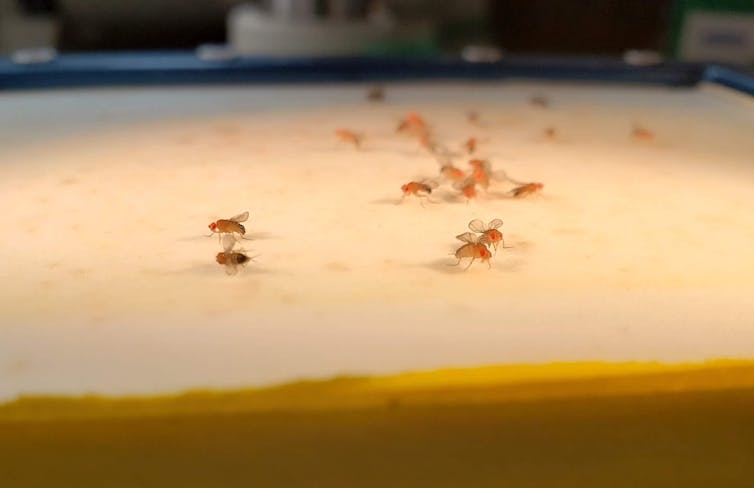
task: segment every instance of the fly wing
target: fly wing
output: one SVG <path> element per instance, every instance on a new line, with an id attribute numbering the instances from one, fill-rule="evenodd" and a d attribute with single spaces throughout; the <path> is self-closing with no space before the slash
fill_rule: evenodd
<path id="1" fill-rule="evenodd" d="M 226 253 L 231 253 L 236 243 L 236 238 L 231 234 L 223 234 L 222 238 L 222 242 L 223 248 Z"/>
<path id="2" fill-rule="evenodd" d="M 493 180 L 498 181 L 512 181 L 504 170 L 497 170 L 493 172 L 492 171 L 491 177 Z"/>
<path id="3" fill-rule="evenodd" d="M 421 182 L 426 185 L 430 188 L 432 189 L 436 189 L 439 185 L 439 184 L 436 180 L 432 179 L 425 179 Z"/>
<path id="4" fill-rule="evenodd" d="M 440 164 L 441 168 L 447 166 L 452 166 L 452 158 L 450 154 L 446 153 L 439 153 L 435 152 L 434 154 L 436 161 Z"/>
<path id="5" fill-rule="evenodd" d="M 497 181 L 507 181 L 515 185 L 521 186 L 526 184 L 526 182 L 514 179 L 507 175 L 505 171 L 501 170 L 496 170 L 498 171 L 493 172 L 493 179 Z"/>
<path id="6" fill-rule="evenodd" d="M 483 221 L 479 219 L 475 219 L 468 223 L 468 225 L 469 229 L 475 232 L 480 233 L 485 232 L 483 231 L 487 230 Z"/>
<path id="7" fill-rule="evenodd" d="M 475 181 L 473 177 L 468 177 L 464 179 L 457 181 L 453 183 L 453 188 L 458 190 L 462 190 L 467 186 L 475 183 Z"/>
<path id="8" fill-rule="evenodd" d="M 488 225 L 488 229 L 496 229 L 502 226 L 503 225 L 503 221 L 500 219 L 493 219 Z"/>
<path id="9" fill-rule="evenodd" d="M 477 243 L 478 240 L 476 235 L 470 232 L 467 232 L 456 236 L 457 239 L 463 242 L 470 243 L 475 244 L 473 243 Z"/>
<path id="10" fill-rule="evenodd" d="M 239 223 L 244 222 L 248 219 L 249 215 L 249 211 L 247 211 L 240 214 L 234 216 L 229 219 L 228 220 Z"/>
<path id="11" fill-rule="evenodd" d="M 234 275 L 238 272 L 237 265 L 233 262 L 232 258 L 228 258 L 228 259 L 227 263 L 225 267 L 225 271 L 227 275 Z"/>

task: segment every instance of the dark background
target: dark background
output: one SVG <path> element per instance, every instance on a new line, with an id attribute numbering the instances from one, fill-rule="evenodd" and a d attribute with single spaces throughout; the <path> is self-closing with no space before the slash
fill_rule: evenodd
<path id="1" fill-rule="evenodd" d="M 441 20 L 449 27 L 439 32 L 440 45 L 451 50 L 464 43 L 490 42 L 510 51 L 528 53 L 581 54 L 619 54 L 628 49 L 647 49 L 665 51 L 669 44 L 668 34 L 673 0 L 516 0 L 480 2 L 486 12 L 477 18 L 465 19 L 451 13 Z M 225 16 L 229 8 L 241 2 L 234 0 L 155 0 L 148 2 L 137 0 L 17 0 L 26 13 L 52 15 L 60 20 L 59 49 L 63 51 L 163 49 L 192 48 L 203 43 L 220 43 L 225 41 Z M 429 16 L 446 14 L 438 5 L 453 2 L 417 2 L 419 6 L 414 9 L 398 6 L 408 16 Z"/>

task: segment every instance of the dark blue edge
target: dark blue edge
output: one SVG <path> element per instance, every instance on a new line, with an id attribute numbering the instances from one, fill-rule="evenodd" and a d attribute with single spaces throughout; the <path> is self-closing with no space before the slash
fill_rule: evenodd
<path id="1" fill-rule="evenodd" d="M 390 58 L 317 58 L 313 59 L 237 58 L 220 61 L 206 61 L 198 58 L 193 51 L 171 52 L 61 54 L 49 63 L 35 65 L 20 65 L 0 57 L 0 90 L 15 90 L 112 86 L 280 83 L 365 82 L 441 80 L 494 80 L 511 78 L 562 81 L 583 81 L 691 87 L 702 81 L 712 82 L 754 96 L 754 74 L 741 69 L 727 66 L 699 63 L 667 62 L 652 66 L 633 66 L 616 59 L 593 58 L 509 57 L 495 63 L 472 63 L 453 58 L 416 59 Z"/>

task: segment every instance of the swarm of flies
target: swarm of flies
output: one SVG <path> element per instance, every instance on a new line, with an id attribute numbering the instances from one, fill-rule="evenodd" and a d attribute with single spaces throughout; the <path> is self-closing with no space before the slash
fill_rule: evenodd
<path id="1" fill-rule="evenodd" d="M 398 132 L 407 133 L 418 137 L 419 143 L 434 156 L 440 166 L 438 179 L 425 179 L 404 184 L 401 188 L 403 196 L 401 203 L 408 196 L 416 196 L 422 198 L 422 202 L 430 201 L 428 197 L 440 182 L 448 183 L 458 195 L 466 200 L 467 204 L 473 199 L 477 198 L 480 190 L 487 192 L 492 182 L 507 182 L 515 185 L 504 196 L 516 198 L 524 197 L 539 192 L 544 186 L 540 183 L 521 182 L 509 178 L 504 171 L 493 171 L 489 160 L 476 157 L 467 161 L 470 169 L 466 170 L 455 165 L 453 160 L 459 156 L 434 138 L 424 118 L 414 112 L 410 112 L 401 122 L 398 128 Z M 471 137 L 463 143 L 462 149 L 465 154 L 471 155 L 477 152 L 480 140 L 475 137 Z"/>
<path id="2" fill-rule="evenodd" d="M 493 182 L 511 183 L 514 187 L 503 193 L 496 193 L 502 197 L 521 198 L 540 192 L 543 188 L 543 183 L 518 181 L 510 178 L 502 171 L 493 171 L 489 160 L 477 156 L 481 139 L 471 136 L 462 143 L 460 152 L 452 151 L 435 137 L 429 125 L 419 113 L 410 111 L 400 121 L 395 132 L 416 138 L 420 146 L 430 153 L 439 163 L 439 175 L 432 178 L 420 178 L 409 181 L 400 187 L 402 195 L 400 203 L 404 202 L 407 197 L 417 197 L 423 206 L 425 202 L 432 202 L 430 196 L 441 183 L 446 183 L 458 197 L 465 199 L 467 204 L 479 196 L 480 191 L 487 192 Z M 347 129 L 337 129 L 335 134 L 339 140 L 360 149 L 363 139 L 363 135 Z M 543 96 L 532 96 L 529 101 L 532 105 L 544 108 L 549 107 L 549 100 Z M 479 121 L 479 113 L 471 111 L 466 114 L 469 122 L 476 125 Z M 469 158 L 467 168 L 460 167 L 453 161 L 465 155 Z M 552 127 L 547 127 L 544 135 L 549 138 L 556 138 L 556 130 Z M 239 226 L 242 221 L 233 219 L 216 223 L 231 222 Z M 379 95 L 378 90 L 373 95 Z"/>
<path id="3" fill-rule="evenodd" d="M 240 239 L 245 239 L 246 230 L 242 223 L 248 220 L 249 212 L 245 212 L 226 219 L 220 219 L 209 224 L 209 229 L 213 232 L 209 235 L 218 234 L 218 239 L 222 241 L 223 251 L 216 254 L 215 260 L 219 264 L 225 266 L 225 270 L 227 274 L 232 275 L 236 274 L 239 266 L 243 266 L 254 259 L 254 257 L 249 257 L 243 249 L 234 249 Z"/>

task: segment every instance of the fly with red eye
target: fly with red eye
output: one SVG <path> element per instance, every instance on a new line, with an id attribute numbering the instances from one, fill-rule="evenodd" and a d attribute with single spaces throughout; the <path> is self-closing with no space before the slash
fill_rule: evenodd
<path id="1" fill-rule="evenodd" d="M 247 211 L 226 219 L 219 219 L 216 221 L 209 224 L 208 227 L 212 233 L 208 236 L 217 233 L 219 241 L 223 234 L 229 234 L 235 237 L 243 238 L 246 233 L 246 229 L 241 223 L 249 219 L 249 212 Z"/>
<path id="2" fill-rule="evenodd" d="M 468 228 L 479 235 L 479 242 L 484 244 L 491 245 L 496 253 L 498 244 L 502 243 L 502 247 L 506 248 L 503 235 L 498 229 L 503 225 L 503 221 L 500 219 L 494 219 L 485 225 L 483 221 L 479 219 L 475 219 L 468 223 Z"/>
<path id="3" fill-rule="evenodd" d="M 489 268 L 491 268 L 490 259 L 492 256 L 486 244 L 480 241 L 480 239 L 474 234 L 470 232 L 466 232 L 455 237 L 464 243 L 466 243 L 457 249 L 454 254 L 458 261 L 450 266 L 455 266 L 459 265 L 462 259 L 470 258 L 470 262 L 463 270 L 467 270 L 477 258 L 483 262 L 487 262 Z"/>

